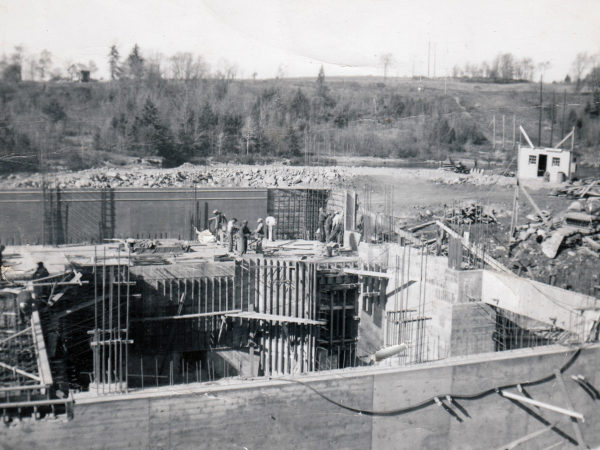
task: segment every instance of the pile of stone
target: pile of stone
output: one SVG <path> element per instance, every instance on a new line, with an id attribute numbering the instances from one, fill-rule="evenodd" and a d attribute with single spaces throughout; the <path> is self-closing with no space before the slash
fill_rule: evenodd
<path id="1" fill-rule="evenodd" d="M 341 185 L 346 177 L 345 168 L 333 167 L 258 166 L 233 166 L 228 165 L 198 166 L 187 163 L 177 168 L 171 169 L 153 169 L 125 168 L 93 169 L 76 172 L 64 173 L 46 177 L 50 184 L 63 188 L 93 189 L 97 188 L 140 187 L 153 188 L 207 186 L 232 187 L 333 187 Z M 43 178 L 38 174 L 24 176 L 10 175 L 0 181 L 0 188 L 41 188 Z"/>

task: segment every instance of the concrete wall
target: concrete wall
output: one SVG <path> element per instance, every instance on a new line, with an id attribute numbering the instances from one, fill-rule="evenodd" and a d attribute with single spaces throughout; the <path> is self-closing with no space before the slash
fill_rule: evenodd
<path id="1" fill-rule="evenodd" d="M 24 421 L 8 427 L 0 426 L 0 448 L 9 449 L 45 448 L 187 448 L 276 449 L 287 448 L 310 449 L 342 448 L 346 449 L 497 448 L 525 435 L 544 428 L 546 421 L 556 424 L 556 428 L 539 436 L 525 446 L 539 448 L 559 443 L 559 448 L 569 448 L 566 439 L 576 439 L 569 417 L 541 409 L 521 407 L 495 393 L 468 400 L 456 400 L 468 416 L 454 408 L 460 421 L 430 400 L 423 407 L 396 413 L 391 412 L 428 401 L 434 396 L 472 394 L 500 386 L 533 380 L 548 375 L 565 364 L 575 352 L 566 348 L 550 347 L 533 351 L 528 349 L 475 356 L 410 368 L 377 370 L 366 368 L 322 374 L 297 378 L 334 401 L 351 407 L 390 413 L 386 416 L 361 414 L 344 409 L 326 400 L 303 384 L 273 380 L 226 386 L 188 385 L 177 389 L 149 390 L 141 394 L 117 397 L 112 401 L 79 398 L 76 402 L 73 421 Z M 600 445 L 600 417 L 597 413 L 597 405 L 569 376 L 582 373 L 596 388 L 600 387 L 600 346 L 596 345 L 584 350 L 563 375 L 573 407 L 587 419 L 581 426 L 586 444 L 592 447 Z M 538 400 L 564 407 L 568 404 L 554 379 L 534 386 L 525 386 L 527 394 Z"/>
<path id="2" fill-rule="evenodd" d="M 531 280 L 518 277 L 516 275 L 484 270 L 482 280 L 482 290 L 481 299 L 487 303 L 536 320 L 551 325 L 573 332 L 586 339 L 595 322 L 600 316 L 598 309 L 600 302 L 596 298 Z"/>
<path id="3" fill-rule="evenodd" d="M 205 222 L 207 210 L 210 217 L 213 209 L 219 209 L 229 218 L 234 216 L 239 220 L 248 220 L 250 225 L 254 225 L 259 217 L 265 217 L 267 209 L 267 189 L 233 188 L 220 188 L 186 189 L 177 188 L 145 189 L 114 189 L 114 213 L 115 218 L 114 237 L 165 238 L 191 239 L 192 235 L 192 220 L 196 219 L 201 228 Z M 44 223 L 42 195 L 40 190 L 17 190 L 13 191 L 0 191 L 0 242 L 12 245 L 42 243 Z M 102 209 L 101 192 L 97 190 L 70 190 L 61 192 L 63 216 L 63 227 L 66 227 L 66 241 L 75 243 L 98 241 Z M 66 214 L 66 204 L 70 210 Z"/>

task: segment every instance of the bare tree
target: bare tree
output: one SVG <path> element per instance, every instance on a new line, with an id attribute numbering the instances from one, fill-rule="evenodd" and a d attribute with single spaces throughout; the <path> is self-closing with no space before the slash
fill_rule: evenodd
<path id="1" fill-rule="evenodd" d="M 539 71 L 541 79 L 544 75 L 547 70 L 552 66 L 550 62 L 551 61 L 545 61 L 543 62 L 539 62 L 537 65 L 537 70 Z"/>
<path id="2" fill-rule="evenodd" d="M 171 67 L 171 75 L 173 79 L 182 80 L 192 80 L 204 78 L 208 70 L 205 61 L 200 57 L 194 57 L 191 53 L 187 52 L 181 53 L 182 52 L 174 54 L 170 59 Z"/>
<path id="3" fill-rule="evenodd" d="M 384 81 L 387 80 L 387 76 L 389 68 L 391 67 L 394 61 L 394 56 L 390 53 L 385 53 L 380 56 L 380 63 L 383 69 L 384 79 Z"/>
<path id="4" fill-rule="evenodd" d="M 38 60 L 37 68 L 40 79 L 44 80 L 51 65 L 52 59 L 52 55 L 48 50 L 44 49 L 41 53 Z"/>
<path id="5" fill-rule="evenodd" d="M 593 62 L 593 58 L 586 52 L 579 52 L 576 56 L 572 64 L 571 68 L 573 76 L 576 82 L 576 89 L 579 90 L 581 86 L 581 81 L 583 80 L 586 70 L 591 66 Z"/>

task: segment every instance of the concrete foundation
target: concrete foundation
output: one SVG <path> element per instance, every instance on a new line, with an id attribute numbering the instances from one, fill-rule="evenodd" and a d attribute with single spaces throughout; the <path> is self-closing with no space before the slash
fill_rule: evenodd
<path id="1" fill-rule="evenodd" d="M 577 440 L 570 417 L 513 402 L 494 392 L 494 387 L 525 382 L 552 375 L 554 369 L 565 367 L 563 376 L 573 409 L 585 416 L 585 422 L 579 424 L 586 444 L 592 447 L 600 444 L 600 423 L 596 403 L 569 376 L 582 373 L 596 388 L 600 383 L 600 346 L 596 345 L 583 350 L 571 365 L 564 367 L 576 352 L 567 348 L 553 347 L 479 355 L 404 369 L 352 369 L 341 376 L 334 372 L 299 378 L 295 381 L 274 380 L 222 386 L 188 385 L 183 389 L 166 389 L 105 398 L 76 397 L 73 421 L 53 420 L 23 422 L 7 427 L 0 427 L 0 440 L 5 448 L 38 448 L 43 441 L 45 448 L 251 448 L 274 449 L 284 448 L 317 449 L 325 448 L 380 449 L 450 448 L 455 449 L 497 448 L 553 423 L 554 428 L 532 440 L 531 445 L 538 449 L 558 443 L 558 448 L 568 448 Z M 525 387 L 527 394 L 537 400 L 566 408 L 568 402 L 552 377 L 544 382 Z M 453 415 L 433 401 L 434 395 L 447 404 L 446 394 L 453 395 Z M 361 414 L 343 408 L 338 405 L 386 414 Z M 488 394 L 467 399 L 459 397 L 484 392 Z"/>

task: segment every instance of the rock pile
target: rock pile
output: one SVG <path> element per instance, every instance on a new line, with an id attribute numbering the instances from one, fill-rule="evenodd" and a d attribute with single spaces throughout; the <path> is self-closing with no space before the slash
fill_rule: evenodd
<path id="1" fill-rule="evenodd" d="M 226 165 L 210 166 L 197 166 L 187 163 L 177 168 L 171 169 L 148 169 L 126 168 L 94 169 L 60 174 L 55 177 L 48 177 L 49 181 L 63 189 L 68 188 L 141 187 L 152 188 L 206 186 L 237 187 L 288 187 L 292 186 L 331 187 L 342 185 L 346 174 L 344 168 L 336 167 L 255 166 L 230 166 Z M 43 180 L 39 174 L 25 176 L 17 175 L 10 175 L 0 181 L 0 188 L 40 188 Z"/>

